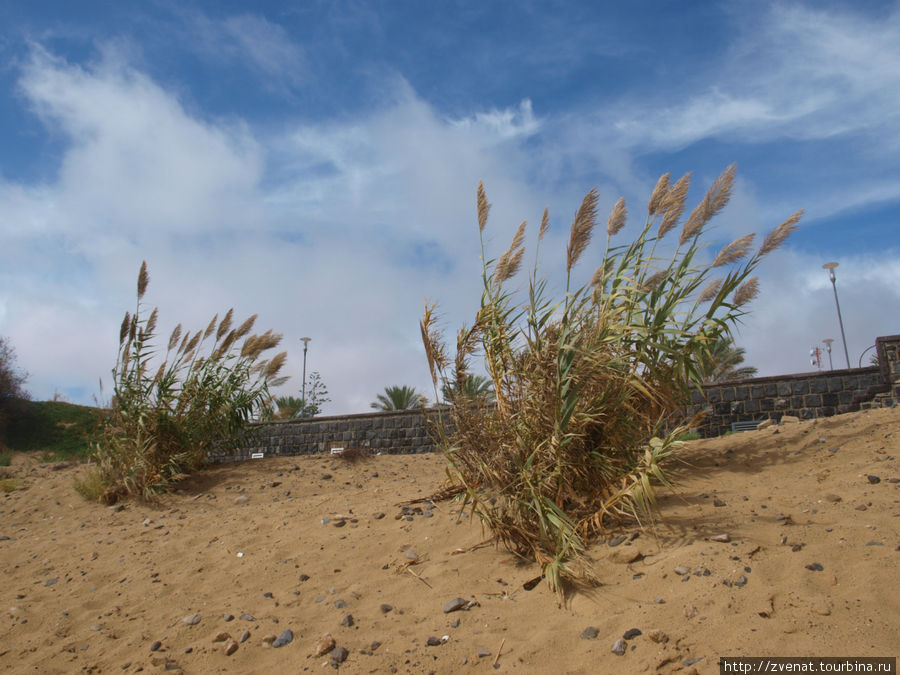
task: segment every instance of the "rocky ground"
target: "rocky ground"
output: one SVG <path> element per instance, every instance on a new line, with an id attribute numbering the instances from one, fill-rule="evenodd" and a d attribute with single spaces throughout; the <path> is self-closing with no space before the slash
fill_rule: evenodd
<path id="1" fill-rule="evenodd" d="M 575 591 L 561 604 L 545 583 L 529 584 L 540 571 L 486 542 L 486 533 L 451 501 L 399 504 L 434 494 L 445 476 L 441 456 L 379 456 L 353 464 L 329 457 L 271 459 L 213 467 L 154 506 L 130 503 L 111 508 L 83 501 L 71 487 L 83 466 L 37 464 L 31 456 L 15 455 L 0 498 L 0 671 L 21 673 L 134 672 L 239 673 L 264 672 L 441 673 L 508 671 L 531 673 L 717 673 L 719 656 L 896 656 L 900 623 L 897 577 L 900 410 L 877 410 L 688 443 L 672 468 L 679 490 L 660 494 L 663 520 L 650 530 L 623 525 L 589 550 L 602 585 Z"/>

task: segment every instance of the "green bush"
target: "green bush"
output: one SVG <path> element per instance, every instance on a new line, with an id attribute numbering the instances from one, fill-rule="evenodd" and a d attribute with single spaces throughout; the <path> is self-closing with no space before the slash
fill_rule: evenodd
<path id="1" fill-rule="evenodd" d="M 180 323 L 170 336 L 162 363 L 156 368 L 152 359 L 162 352 L 154 344 L 158 307 L 144 319 L 142 299 L 150 282 L 145 261 L 138 276 L 136 309 L 133 315 L 126 313 L 120 329 L 117 363 L 112 372 L 114 388 L 110 412 L 93 447 L 93 454 L 104 489 L 103 500 L 110 503 L 127 494 L 148 499 L 175 480 L 202 466 L 211 450 L 236 444 L 247 423 L 268 411 L 269 387 L 281 384 L 287 378 L 276 378 L 286 358 L 285 351 L 266 361 L 260 355 L 279 344 L 282 337 L 269 331 L 260 335 L 249 335 L 256 318 L 252 316 L 236 328 L 232 328 L 232 309 L 219 321 L 215 316 L 204 331 L 183 334 Z"/>
<path id="2" fill-rule="evenodd" d="M 757 278 L 749 276 L 763 257 L 782 243 L 796 227 L 800 211 L 775 229 L 748 259 L 753 235 L 743 236 L 722 249 L 710 264 L 697 263 L 704 227 L 728 201 L 736 170 L 729 166 L 682 225 L 678 240 L 668 247 L 661 240 L 680 224 L 690 180 L 689 174 L 673 184 L 663 175 L 652 195 L 643 229 L 631 244 L 613 247 L 610 240 L 626 225 L 625 199 L 619 199 L 608 221 L 605 252 L 590 282 L 577 286 L 572 272 L 588 246 L 596 224 L 596 191 L 587 194 L 572 223 L 566 255 L 565 295 L 555 301 L 548 297 L 548 281 L 538 275 L 537 256 L 524 300 L 507 285 L 520 269 L 524 253 L 525 222 L 519 227 L 509 248 L 494 261 L 487 258 L 483 236 L 490 207 L 481 184 L 476 199 L 481 240 L 483 295 L 472 325 L 457 332 L 455 358 L 450 359 L 433 307 L 427 305 L 421 328 L 435 388 L 464 386 L 472 356 L 482 357 L 493 383 L 496 405 L 476 401 L 440 412 L 438 429 L 449 463 L 450 477 L 463 487 L 471 507 L 509 550 L 539 562 L 551 587 L 559 590 L 564 579 L 593 577 L 584 555 L 587 541 L 618 516 L 652 517 L 655 484 L 667 483 L 661 464 L 672 453 L 686 427 L 672 428 L 672 414 L 686 401 L 691 383 L 699 383 L 698 363 L 710 347 L 745 311 L 744 307 L 758 292 Z M 537 237 L 539 247 L 550 224 L 546 210 Z"/>

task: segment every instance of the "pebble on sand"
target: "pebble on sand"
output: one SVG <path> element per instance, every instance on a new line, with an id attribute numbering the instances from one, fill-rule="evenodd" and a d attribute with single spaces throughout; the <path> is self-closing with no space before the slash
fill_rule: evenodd
<path id="1" fill-rule="evenodd" d="M 614 643 L 611 649 L 612 652 L 618 655 L 624 655 L 627 647 L 624 639 L 620 638 Z"/>

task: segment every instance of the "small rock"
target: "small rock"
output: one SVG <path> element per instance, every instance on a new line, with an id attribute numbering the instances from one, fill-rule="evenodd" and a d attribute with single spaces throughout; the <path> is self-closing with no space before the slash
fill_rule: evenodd
<path id="1" fill-rule="evenodd" d="M 332 662 L 336 664 L 340 664 L 344 662 L 347 658 L 350 653 L 343 647 L 336 647 L 330 654 Z"/>
<path id="2" fill-rule="evenodd" d="M 881 480 L 879 476 L 875 475 L 869 475 L 868 474 L 867 479 L 870 484 L 877 484 L 881 482 Z"/>
<path id="3" fill-rule="evenodd" d="M 196 613 L 187 616 L 182 619 L 182 622 L 188 625 L 194 625 L 198 624 L 201 620 L 201 615 Z"/>
<path id="4" fill-rule="evenodd" d="M 234 615 L 233 615 L 229 613 L 225 613 L 224 615 L 223 613 L 223 619 L 225 622 L 229 622 L 235 619 Z"/>
<path id="5" fill-rule="evenodd" d="M 624 639 L 620 638 L 614 643 L 611 649 L 612 652 L 618 655 L 624 655 L 627 647 Z"/>
<path id="6" fill-rule="evenodd" d="M 387 604 L 381 604 L 380 607 L 380 611 L 385 614 L 390 612 L 394 609 L 391 605 Z"/>
<path id="7" fill-rule="evenodd" d="M 319 657 L 334 650 L 336 644 L 334 638 L 328 633 L 326 633 L 316 642 L 314 654 L 315 657 Z"/>
<path id="8" fill-rule="evenodd" d="M 619 545 L 624 542 L 628 538 L 624 535 L 619 535 L 610 540 L 608 544 L 611 547 L 615 547 Z"/>
<path id="9" fill-rule="evenodd" d="M 239 639 L 239 643 L 243 643 L 250 638 L 250 631 L 246 630 L 244 630 Z"/>
<path id="10" fill-rule="evenodd" d="M 697 616 L 698 612 L 697 608 L 693 604 L 689 604 L 685 611 L 684 610 L 685 617 L 689 619 Z"/>
<path id="11" fill-rule="evenodd" d="M 799 424 L 800 420 L 798 417 L 789 415 L 783 415 L 780 420 L 780 424 Z"/>
<path id="12" fill-rule="evenodd" d="M 426 644 L 428 646 L 439 646 L 443 643 L 440 638 L 433 636 L 427 637 Z"/>
<path id="13" fill-rule="evenodd" d="M 354 626 L 355 622 L 354 618 L 352 614 L 348 614 L 343 617 L 339 625 L 346 627 L 350 627 Z"/>
<path id="14" fill-rule="evenodd" d="M 241 620 L 250 621 L 256 621 L 255 617 L 252 615 L 248 613 L 242 613 L 240 617 Z"/>
<path id="15" fill-rule="evenodd" d="M 723 543 L 727 543 L 731 541 L 730 535 L 726 533 L 721 534 L 713 536 L 709 538 L 710 541 Z"/>
<path id="16" fill-rule="evenodd" d="M 409 560 L 414 561 L 418 560 L 419 557 L 418 554 L 411 550 L 407 550 L 405 553 L 405 557 Z"/>
<path id="17" fill-rule="evenodd" d="M 867 510 L 867 506 L 865 504 L 861 504 L 857 506 L 856 505 L 855 510 L 860 511 L 865 511 Z"/>
<path id="18" fill-rule="evenodd" d="M 386 515 L 382 512 L 377 512 L 373 514 L 373 518 L 377 520 L 383 519 Z"/>
<path id="19" fill-rule="evenodd" d="M 812 571 L 823 571 L 823 567 L 820 563 L 816 562 L 815 562 L 805 565 L 805 568 Z"/>
<path id="20" fill-rule="evenodd" d="M 622 547 L 624 548 L 617 549 L 609 554 L 608 558 L 610 562 L 621 564 L 627 564 L 641 560 L 644 556 L 641 550 L 636 547 Z"/>
<path id="21" fill-rule="evenodd" d="M 308 575 L 304 573 L 299 576 L 299 580 L 302 582 L 304 582 L 310 579 L 309 575 Z"/>
<path id="22" fill-rule="evenodd" d="M 238 649 L 238 644 L 234 639 L 229 639 L 225 645 L 224 652 L 226 656 L 230 656 L 234 654 Z"/>
<path id="23" fill-rule="evenodd" d="M 481 648 L 477 651 L 477 655 L 480 659 L 481 658 L 489 657 L 491 655 L 491 651 L 485 648 Z"/>
<path id="24" fill-rule="evenodd" d="M 161 647 L 161 642 L 157 640 L 153 642 L 150 646 L 150 652 L 154 652 L 158 651 Z"/>
<path id="25" fill-rule="evenodd" d="M 58 581 L 58 578 L 50 578 L 45 581 L 44 586 L 47 587 L 55 585 Z"/>
<path id="26" fill-rule="evenodd" d="M 647 637 L 651 640 L 656 643 L 662 644 L 668 642 L 669 637 L 666 633 L 659 629 L 652 629 L 647 632 Z"/>
<path id="27" fill-rule="evenodd" d="M 325 473 L 321 475 L 322 480 L 330 480 L 332 477 L 332 475 L 327 473 Z"/>
<path id="28" fill-rule="evenodd" d="M 232 639 L 229 633 L 223 631 L 218 633 L 213 640 L 214 643 L 220 642 L 224 642 Z"/>
<path id="29" fill-rule="evenodd" d="M 113 512 L 116 513 L 123 511 L 125 507 L 123 504 L 114 504 L 116 505 L 109 506 L 108 509 Z"/>
<path id="30" fill-rule="evenodd" d="M 831 493 L 830 494 L 826 494 L 824 497 L 825 500 L 830 502 L 835 503 L 842 501 L 842 497 L 838 495 Z"/>
<path id="31" fill-rule="evenodd" d="M 334 607 L 338 609 L 342 609 L 342 608 L 346 607 L 346 602 L 342 599 L 337 599 L 333 604 Z"/>
<path id="32" fill-rule="evenodd" d="M 715 507 L 722 507 L 726 506 L 726 502 L 717 497 L 716 496 L 713 503 Z"/>
<path id="33" fill-rule="evenodd" d="M 599 629 L 593 626 L 589 626 L 583 630 L 580 636 L 581 639 L 594 639 L 598 637 L 599 633 Z"/>
<path id="34" fill-rule="evenodd" d="M 277 638 L 274 634 L 268 634 L 262 638 L 262 642 L 269 645 L 272 645 Z"/>
<path id="35" fill-rule="evenodd" d="M 467 605 L 467 601 L 465 599 L 457 597 L 445 604 L 443 611 L 445 613 L 450 613 L 461 609 Z"/>
<path id="36" fill-rule="evenodd" d="M 679 565 L 674 568 L 674 573 L 680 576 L 686 575 L 690 573 L 691 569 L 687 566 Z"/>
<path id="37" fill-rule="evenodd" d="M 285 629 L 272 643 L 272 647 L 278 648 L 286 645 L 293 641 L 293 632 L 289 629 Z"/>
<path id="38" fill-rule="evenodd" d="M 626 640 L 630 640 L 638 636 L 642 635 L 642 633 L 638 628 L 633 628 L 623 633 L 623 638 Z"/>
<path id="39" fill-rule="evenodd" d="M 234 499 L 234 503 L 238 505 L 244 505 L 248 504 L 250 500 L 249 496 L 245 495 L 240 495 Z"/>

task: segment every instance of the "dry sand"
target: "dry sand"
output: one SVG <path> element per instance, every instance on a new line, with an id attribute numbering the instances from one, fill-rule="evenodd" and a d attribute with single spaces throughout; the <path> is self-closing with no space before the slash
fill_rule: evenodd
<path id="1" fill-rule="evenodd" d="M 900 629 L 897 576 L 900 409 L 864 412 L 686 444 L 675 472 L 679 494 L 662 493 L 663 524 L 615 547 L 608 544 L 613 535 L 636 536 L 637 528 L 625 525 L 589 550 L 603 585 L 571 594 L 562 606 L 543 582 L 530 591 L 522 587 L 540 571 L 487 543 L 480 525 L 459 517 L 457 503 L 444 501 L 407 518 L 397 503 L 433 494 L 445 476 L 442 456 L 378 456 L 357 465 L 322 456 L 260 460 L 211 468 L 153 506 L 128 503 L 119 511 L 81 500 L 71 485 L 83 467 L 40 466 L 30 457 L 16 456 L 7 472 L 19 476 L 22 488 L 0 497 L 1 630 L 0 671 L 17 673 L 132 672 L 241 673 L 331 672 L 329 655 L 314 656 L 317 641 L 327 632 L 348 655 L 340 670 L 355 673 L 448 673 L 510 671 L 533 673 L 717 672 L 718 656 L 896 656 Z M 621 657 L 611 652 L 612 644 L 632 627 L 640 630 Z M 444 613 L 445 604 L 457 597 L 473 602 L 470 608 Z M 277 649 L 266 642 L 290 629 L 294 641 Z M 214 641 L 221 632 L 234 638 L 237 649 L 227 656 L 226 643 Z M 729 544 L 709 540 L 727 532 Z M 592 626 L 597 638 L 581 637 Z"/>

